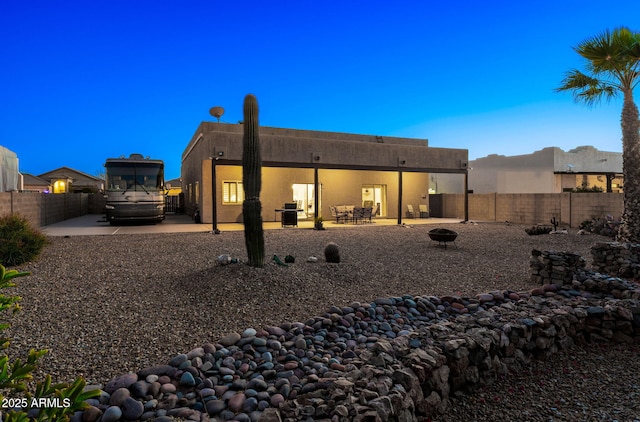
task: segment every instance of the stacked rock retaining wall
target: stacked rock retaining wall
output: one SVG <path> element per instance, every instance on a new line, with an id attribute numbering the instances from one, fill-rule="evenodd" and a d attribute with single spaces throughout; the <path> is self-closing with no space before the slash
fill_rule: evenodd
<path id="1" fill-rule="evenodd" d="M 601 242 L 595 244 L 591 249 L 592 258 L 591 271 L 617 277 L 636 280 L 640 278 L 640 244 L 634 244 L 615 242 Z M 530 259 L 531 281 L 542 284 L 548 283 L 561 284 L 571 282 L 579 274 L 585 271 L 586 263 L 585 259 L 578 255 L 567 252 L 543 251 L 533 250 Z"/>
<path id="2" fill-rule="evenodd" d="M 378 299 L 368 304 L 355 303 L 344 307 L 331 307 L 324 314 L 305 321 L 235 333 L 176 357 L 166 364 L 117 377 L 105 386 L 100 399 L 88 401 L 92 408 L 75 414 L 73 420 L 147 420 L 168 421 L 173 416 L 190 420 L 285 421 L 315 420 L 348 421 L 414 421 L 427 419 L 445 411 L 450 404 L 449 397 L 456 392 L 473 391 L 527 365 L 532 358 L 547 356 L 576 344 L 598 341 L 634 342 L 640 338 L 640 289 L 638 284 L 584 270 L 583 260 L 572 254 L 541 252 L 531 257 L 532 273 L 541 278 L 541 268 L 549 268 L 549 279 L 559 283 L 546 283 L 528 292 L 494 291 L 472 297 L 454 296 L 408 296 Z M 560 270 L 563 265 L 571 270 Z"/>
<path id="3" fill-rule="evenodd" d="M 584 272 L 586 265 L 585 259 L 579 255 L 567 252 L 544 251 L 540 251 L 533 249 L 530 259 L 531 280 L 536 283 L 541 284 L 556 284 L 563 285 L 572 282 L 576 274 Z"/>
<path id="4" fill-rule="evenodd" d="M 596 271 L 625 278 L 640 279 L 640 244 L 631 244 L 615 242 L 604 242 L 594 245 L 591 250 L 593 261 L 592 268 Z"/>

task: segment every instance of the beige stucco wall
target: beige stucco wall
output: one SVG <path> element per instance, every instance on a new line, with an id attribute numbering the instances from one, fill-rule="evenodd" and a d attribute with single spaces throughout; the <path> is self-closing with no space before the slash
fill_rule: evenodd
<path id="1" fill-rule="evenodd" d="M 429 148 L 427 139 L 416 139 L 300 130 L 264 127 L 260 127 L 261 156 L 263 163 L 267 165 L 271 162 L 283 163 L 317 165 L 328 167 L 361 166 L 367 168 L 375 167 L 402 168 L 409 170 L 422 169 L 438 169 L 444 171 L 459 171 L 468 162 L 468 151 L 463 149 Z M 242 146 L 243 126 L 239 124 L 230 124 L 207 122 L 202 122 L 183 153 L 183 163 L 196 157 L 200 159 L 215 155 L 221 160 L 240 162 L 242 158 Z"/>
<path id="2" fill-rule="evenodd" d="M 548 148 L 531 154 L 507 157 L 500 155 L 493 154 L 470 162 L 469 181 L 469 188 L 475 193 L 547 193 L 556 191 L 556 182 L 554 174 L 554 149 Z"/>
<path id="3" fill-rule="evenodd" d="M 430 178 L 430 184 L 431 192 L 435 194 L 444 193 L 464 193 L 464 174 L 431 173 Z"/>
<path id="4" fill-rule="evenodd" d="M 621 176 L 622 170 L 622 153 L 600 151 L 590 146 L 582 146 L 566 152 L 556 147 L 548 147 L 530 154 L 514 156 L 505 156 L 493 154 L 485 157 L 470 161 L 469 182 L 469 187 L 475 193 L 559 193 L 566 189 L 597 186 L 606 190 L 606 174 L 617 174 L 621 177 L 614 180 L 613 192 L 621 191 L 617 186 L 623 183 Z"/>
<path id="5" fill-rule="evenodd" d="M 579 173 L 622 173 L 623 165 L 621 152 L 613 152 L 601 151 L 591 146 L 581 146 L 566 152 L 559 148 L 547 148 L 553 150 L 554 154 L 554 170 L 559 172 L 568 171 Z"/>
<path id="6" fill-rule="evenodd" d="M 330 206 L 339 205 L 347 205 L 362 206 L 362 185 L 382 185 L 386 187 L 386 209 L 382 210 L 382 215 L 388 218 L 397 218 L 398 212 L 399 173 L 390 171 L 377 171 L 326 169 L 319 169 L 318 179 L 321 190 L 321 216 L 326 219 L 331 219 Z M 314 170 L 276 167 L 262 167 L 262 188 L 260 197 L 263 210 L 262 215 L 263 221 L 279 221 L 280 217 L 274 210 L 282 208 L 283 204 L 293 199 L 292 184 L 314 184 Z M 242 222 L 242 204 L 222 204 L 222 186 L 224 181 L 242 181 L 242 166 L 234 166 L 216 165 L 217 222 Z M 417 212 L 419 203 L 428 205 L 427 189 L 429 177 L 428 173 L 403 173 L 403 198 L 402 209 L 404 218 L 407 204 L 413 205 Z M 211 160 L 204 160 L 202 164 L 202 178 L 204 189 L 200 189 L 203 203 L 211 204 L 210 186 L 211 182 Z M 213 209 L 209 204 L 200 209 L 203 223 L 211 223 Z"/>

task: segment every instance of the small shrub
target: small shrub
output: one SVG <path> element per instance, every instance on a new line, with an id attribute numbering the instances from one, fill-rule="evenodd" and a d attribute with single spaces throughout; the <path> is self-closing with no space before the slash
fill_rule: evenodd
<path id="1" fill-rule="evenodd" d="M 331 263 L 339 263 L 340 261 L 340 256 L 338 246 L 334 243 L 330 243 L 325 246 L 325 247 L 324 251 L 326 262 Z"/>
<path id="2" fill-rule="evenodd" d="M 589 187 L 587 186 L 582 186 L 576 188 L 572 190 L 572 192 L 577 193 L 601 193 L 604 191 L 602 187 L 596 186 Z"/>
<path id="3" fill-rule="evenodd" d="M 614 238 L 617 236 L 619 226 L 621 221 L 615 218 L 611 215 L 607 215 L 603 217 L 592 218 L 591 220 L 585 220 L 580 224 L 579 229 L 588 232 Z"/>
<path id="4" fill-rule="evenodd" d="M 13 408 L 3 409 L 2 421 L 7 422 L 19 422 L 32 420 L 39 421 L 69 421 L 71 416 L 77 411 L 88 407 L 86 400 L 96 397 L 100 394 L 99 390 L 84 391 L 85 383 L 84 379 L 78 377 L 70 386 L 64 383 L 52 384 L 50 375 L 46 375 L 44 382 L 36 382 L 35 389 L 31 382 L 33 378 L 32 374 L 37 368 L 38 360 L 46 354 L 47 350 L 40 350 L 30 349 L 26 361 L 16 358 L 12 363 L 6 354 L 0 354 L 0 402 L 5 403 L 4 394 L 9 393 Z M 8 270 L 0 264 L 0 289 L 15 287 L 15 283 L 10 280 L 14 278 L 29 275 L 29 272 L 19 272 L 15 270 Z M 22 299 L 17 296 L 6 296 L 0 293 L 0 313 L 7 311 L 12 314 L 20 310 L 18 302 Z M 0 335 L 0 348 L 5 349 L 9 348 L 10 340 Z M 0 325 L 0 333 L 9 327 L 9 323 L 2 321 Z M 57 406 L 45 407 L 41 406 L 43 401 L 47 403 L 55 402 Z"/>
<path id="5" fill-rule="evenodd" d="M 551 227 L 538 226 L 534 226 L 532 227 L 524 230 L 529 235 L 537 235 L 548 234 L 552 231 Z"/>
<path id="6" fill-rule="evenodd" d="M 16 266 L 32 260 L 39 255 L 43 248 L 48 242 L 47 237 L 39 231 L 33 228 L 25 218 L 16 214 L 0 217 L 0 263 L 6 266 Z"/>

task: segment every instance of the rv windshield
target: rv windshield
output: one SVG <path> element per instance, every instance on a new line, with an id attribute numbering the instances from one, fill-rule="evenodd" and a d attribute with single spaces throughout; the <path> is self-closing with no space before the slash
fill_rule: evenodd
<path id="1" fill-rule="evenodd" d="M 144 191 L 144 192 L 161 190 L 163 181 L 163 168 L 162 164 L 150 163 L 107 163 L 106 167 L 107 189 L 111 191 Z"/>

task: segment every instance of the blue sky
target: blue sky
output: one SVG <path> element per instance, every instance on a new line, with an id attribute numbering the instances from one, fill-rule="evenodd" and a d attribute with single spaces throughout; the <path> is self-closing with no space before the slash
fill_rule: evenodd
<path id="1" fill-rule="evenodd" d="M 224 106 L 223 122 L 236 123 L 242 119 L 242 100 L 248 92 L 258 96 L 261 126 L 424 138 L 434 147 L 469 149 L 470 160 L 491 154 L 522 155 L 553 145 L 568 150 L 585 144 L 607 151 L 621 151 L 620 100 L 590 108 L 574 103 L 570 95 L 553 93 L 568 69 L 583 66 L 572 46 L 604 30 L 624 26 L 639 31 L 640 1 L 624 0 L 613 3 L 590 1 L 400 1 L 186 1 L 24 1 L 3 2 L 0 8 L 1 99 L 0 144 L 18 154 L 20 171 L 37 175 L 64 165 L 94 175 L 101 173 L 105 159 L 135 152 L 165 160 L 167 179 L 180 177 L 181 155 L 201 121 L 215 119 L 207 113 L 212 106 Z"/>

